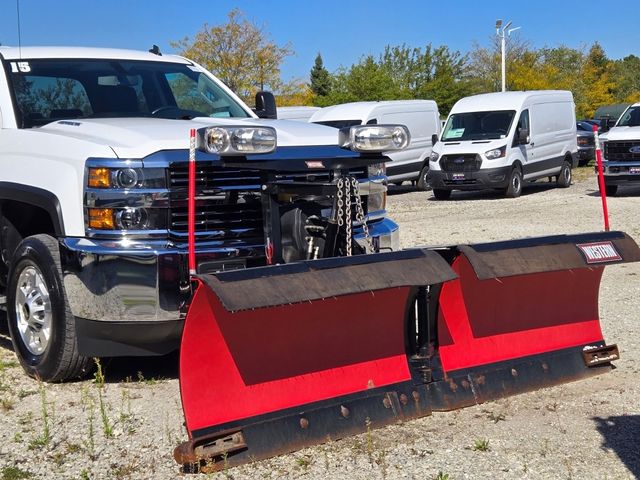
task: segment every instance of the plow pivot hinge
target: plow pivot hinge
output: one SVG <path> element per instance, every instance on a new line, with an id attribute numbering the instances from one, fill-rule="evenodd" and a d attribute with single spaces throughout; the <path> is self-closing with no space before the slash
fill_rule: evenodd
<path id="1" fill-rule="evenodd" d="M 174 459 L 181 465 L 197 463 L 203 460 L 211 459 L 231 453 L 235 451 L 247 448 L 247 444 L 241 431 L 223 435 L 219 435 L 191 440 L 183 443 L 174 449 Z"/>

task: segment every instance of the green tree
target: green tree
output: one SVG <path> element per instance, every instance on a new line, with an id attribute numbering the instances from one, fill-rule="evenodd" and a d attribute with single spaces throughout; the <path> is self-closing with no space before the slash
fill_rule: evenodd
<path id="1" fill-rule="evenodd" d="M 186 37 L 181 40 L 171 42 L 171 46 L 179 50 L 181 55 L 191 58 L 216 75 L 228 86 L 243 98 L 250 99 L 257 90 L 267 87 L 276 90 L 280 85 L 280 66 L 286 57 L 293 54 L 290 44 L 278 45 L 272 41 L 264 28 L 246 19 L 242 11 L 236 8 L 229 13 L 227 23 L 211 26 L 205 22 L 202 29 L 192 38 Z"/>
<path id="2" fill-rule="evenodd" d="M 596 42 L 591 47 L 585 59 L 580 75 L 580 82 L 574 91 L 576 107 L 576 113 L 578 117 L 591 118 L 598 107 L 614 103 L 614 97 L 613 92 L 615 85 L 613 78 L 613 62 L 609 60 L 601 46 Z"/>
<path id="3" fill-rule="evenodd" d="M 319 52 L 316 57 L 314 65 L 310 72 L 310 88 L 314 95 L 320 97 L 325 97 L 330 93 L 331 85 L 331 76 L 327 69 L 324 66 L 321 54 Z"/>
<path id="4" fill-rule="evenodd" d="M 615 101 L 620 103 L 640 101 L 640 58 L 634 55 L 630 55 L 622 59 L 615 61 L 614 65 L 613 74 L 615 86 L 614 91 Z"/>

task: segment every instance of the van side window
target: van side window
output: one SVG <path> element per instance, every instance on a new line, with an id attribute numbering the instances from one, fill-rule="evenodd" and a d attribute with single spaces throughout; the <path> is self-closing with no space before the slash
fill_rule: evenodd
<path id="1" fill-rule="evenodd" d="M 518 145 L 518 141 L 519 133 L 522 129 L 526 129 L 527 131 L 531 132 L 530 128 L 530 124 L 529 111 L 528 109 L 522 111 L 517 124 L 513 144 L 514 146 Z"/>

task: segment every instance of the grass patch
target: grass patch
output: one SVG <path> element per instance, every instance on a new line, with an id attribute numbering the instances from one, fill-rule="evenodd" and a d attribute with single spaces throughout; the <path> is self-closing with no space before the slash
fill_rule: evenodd
<path id="1" fill-rule="evenodd" d="M 485 439 L 478 439 L 474 441 L 473 450 L 476 451 L 485 452 L 490 451 L 490 444 L 489 440 Z"/>
<path id="2" fill-rule="evenodd" d="M 595 172 L 593 166 L 584 166 L 582 167 L 578 167 L 572 170 L 573 180 L 575 182 L 580 182 L 592 179 L 595 181 Z"/>
<path id="3" fill-rule="evenodd" d="M 0 480 L 19 480 L 32 478 L 33 474 L 27 471 L 22 470 L 17 467 L 10 466 L 8 467 L 3 467 L 1 471 L 0 470 L 1 475 Z"/>

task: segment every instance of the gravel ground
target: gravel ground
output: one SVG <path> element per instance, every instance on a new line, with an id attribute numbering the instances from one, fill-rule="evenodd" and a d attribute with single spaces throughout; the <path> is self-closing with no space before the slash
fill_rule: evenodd
<path id="1" fill-rule="evenodd" d="M 619 344 L 622 356 L 613 372 L 594 378 L 412 421 L 212 475 L 216 478 L 325 478 L 512 479 L 588 478 L 619 479 L 640 477 L 640 387 L 635 376 L 640 373 L 640 345 L 638 321 L 640 304 L 640 263 L 606 268 L 600 295 L 600 309 L 605 339 Z M 182 425 L 177 375 L 177 354 L 158 359 L 121 359 L 103 363 L 105 382 L 87 381 L 61 385 L 44 385 L 26 377 L 16 362 L 9 340 L 0 334 L 0 480 L 26 478 L 183 478 L 171 457 L 172 448 L 187 437 Z M 596 231 L 601 229 L 600 201 L 590 169 L 583 169 L 571 189 L 556 189 L 545 184 L 529 186 L 520 199 L 505 199 L 493 193 L 454 193 L 451 201 L 437 203 L 430 194 L 406 186 L 392 189 L 388 202 L 389 213 L 401 226 L 403 246 L 450 244 L 508 239 L 551 234 Z M 640 240 L 638 216 L 639 189 L 629 189 L 609 200 L 612 228 L 623 230 Z"/>

